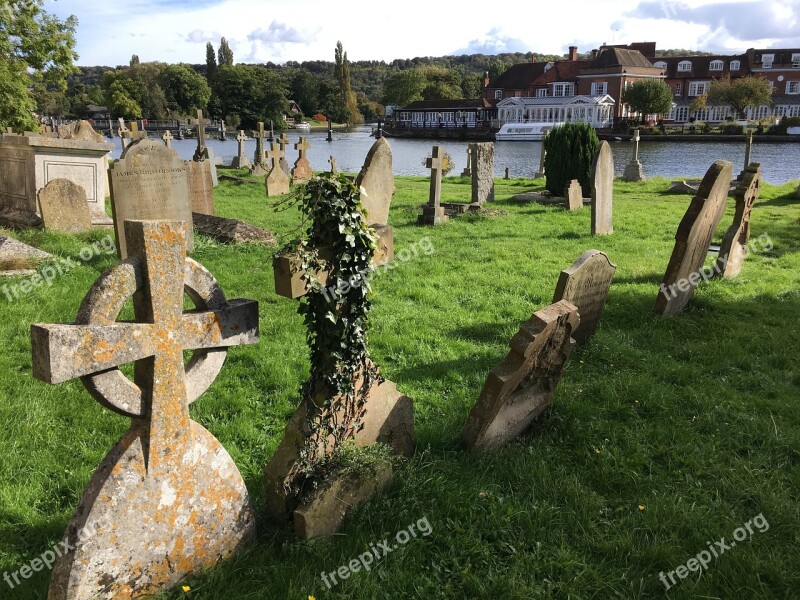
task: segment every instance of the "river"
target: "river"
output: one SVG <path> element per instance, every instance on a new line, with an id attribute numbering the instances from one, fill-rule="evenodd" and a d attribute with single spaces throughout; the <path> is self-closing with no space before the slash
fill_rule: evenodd
<path id="1" fill-rule="evenodd" d="M 743 167 L 745 146 L 744 142 L 672 142 L 642 141 L 639 156 L 646 177 L 660 176 L 671 179 L 701 178 L 714 160 L 721 159 L 732 161 L 735 174 Z M 329 168 L 328 158 L 334 155 L 338 169 L 347 172 L 358 172 L 372 143 L 371 126 L 360 126 L 348 131 L 333 131 L 333 142 L 327 142 L 327 131 L 306 133 L 310 146 L 308 157 L 314 169 L 321 170 Z M 774 185 L 800 178 L 800 143 L 762 143 L 754 142 L 750 160 L 761 163 L 764 180 Z M 507 167 L 511 177 L 532 177 L 539 165 L 541 142 L 495 142 L 495 174 L 502 178 Z M 396 175 L 428 175 L 430 171 L 423 166 L 423 161 L 430 153 L 434 140 L 419 140 L 387 138 L 393 151 L 393 167 Z M 465 167 L 468 142 L 444 140 L 439 143 L 451 156 L 456 166 L 450 175 L 458 175 Z M 617 176 L 621 175 L 632 154 L 632 141 L 611 142 Z M 224 141 L 209 139 L 206 144 L 228 165 L 237 151 L 238 142 L 234 139 Z M 173 140 L 172 146 L 183 159 L 191 159 L 196 146 L 196 140 Z M 290 130 L 287 134 L 290 141 L 289 161 L 294 162 L 297 153 L 292 146 L 298 139 L 299 133 Z M 246 154 L 252 160 L 256 142 L 251 139 L 245 142 Z M 116 148 L 112 155 L 117 159 L 120 154 L 120 138 L 113 138 Z"/>

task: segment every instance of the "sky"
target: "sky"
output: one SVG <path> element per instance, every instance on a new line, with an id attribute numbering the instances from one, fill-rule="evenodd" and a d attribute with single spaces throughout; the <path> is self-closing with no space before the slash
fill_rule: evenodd
<path id="1" fill-rule="evenodd" d="M 494 5 L 484 3 L 434 2 L 417 0 L 370 2 L 347 0 L 294 0 L 44 0 L 45 10 L 63 18 L 73 14 L 78 18 L 77 40 L 78 66 L 127 65 L 133 53 L 143 61 L 204 63 L 206 42 L 218 48 L 220 37 L 225 37 L 233 50 L 235 62 L 254 63 L 316 60 L 333 61 L 337 41 L 341 41 L 350 61 L 407 59 L 416 57 L 482 53 L 521 52 L 564 54 L 572 44 L 584 53 L 603 44 L 655 41 L 659 49 L 677 48 L 735 54 L 752 47 L 800 48 L 800 0 L 778 2 L 771 0 L 689 0 L 685 2 L 642 0 L 572 0 L 546 3 L 511 0 Z"/>

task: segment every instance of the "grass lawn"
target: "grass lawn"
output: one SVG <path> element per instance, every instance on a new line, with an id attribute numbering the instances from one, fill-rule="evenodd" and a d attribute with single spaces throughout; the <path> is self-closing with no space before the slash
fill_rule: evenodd
<path id="1" fill-rule="evenodd" d="M 513 194 L 543 187 L 543 180 L 497 180 L 493 215 L 463 216 L 435 229 L 416 226 L 418 206 L 427 200 L 429 181 L 423 177 L 399 177 L 391 214 L 397 253 L 428 237 L 432 254 L 420 252 L 375 279 L 370 335 L 371 355 L 384 374 L 415 400 L 418 450 L 380 495 L 352 515 L 338 536 L 299 542 L 289 530 L 261 519 L 259 543 L 239 557 L 187 582 L 190 593 L 177 589 L 161 596 L 168 599 L 372 599 L 797 598 L 800 588 L 800 226 L 796 185 L 764 186 L 752 217 L 752 239 L 768 234 L 771 248 L 749 255 L 739 278 L 702 283 L 688 309 L 678 317 L 660 318 L 651 311 L 689 195 L 665 195 L 667 180 L 615 184 L 613 236 L 591 238 L 589 207 L 571 214 L 562 208 L 511 201 Z M 31 378 L 30 323 L 72 322 L 86 290 L 115 259 L 102 253 L 80 263 L 52 284 L 11 302 L 0 292 L 0 573 L 17 571 L 57 543 L 92 473 L 130 422 L 94 402 L 78 380 L 52 387 Z M 294 302 L 274 294 L 270 249 L 253 246 L 226 247 L 199 236 L 193 255 L 219 279 L 229 298 L 253 298 L 260 302 L 261 343 L 232 349 L 220 377 L 192 407 L 192 416 L 222 442 L 241 470 L 261 517 L 264 503 L 260 473 L 279 442 L 309 368 L 303 323 Z M 551 302 L 559 272 L 590 247 L 605 251 L 618 266 L 601 323 L 589 345 L 573 353 L 550 407 L 525 435 L 493 455 L 472 454 L 457 448 L 458 435 L 489 371 L 506 355 L 510 338 L 531 314 Z M 219 214 L 261 225 L 287 240 L 296 234 L 297 212 L 274 212 L 275 199 L 265 199 L 263 185 L 237 185 L 223 180 L 214 197 Z M 430 535 L 417 535 L 378 561 L 328 589 L 321 578 L 417 522 L 430 523 Z M 750 534 L 665 591 L 658 573 L 674 571 L 718 541 L 730 546 L 736 530 L 761 514 Z M 97 231 L 80 237 L 32 231 L 15 237 L 57 255 L 76 258 L 83 247 L 107 234 Z M 50 573 L 41 571 L 13 590 L 0 580 L 0 599 L 45 599 Z M 470 182 L 456 177 L 443 182 L 443 200 L 469 200 Z M 714 240 L 718 242 L 734 215 L 731 202 Z"/>

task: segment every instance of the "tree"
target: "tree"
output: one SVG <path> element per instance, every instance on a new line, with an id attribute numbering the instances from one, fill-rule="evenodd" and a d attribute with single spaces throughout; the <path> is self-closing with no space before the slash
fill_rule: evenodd
<path id="1" fill-rule="evenodd" d="M 708 91 L 706 101 L 708 105 L 720 106 L 729 105 L 737 116 L 745 119 L 748 108 L 771 104 L 772 93 L 769 82 L 766 78 L 755 76 L 747 76 L 733 79 L 727 76 L 712 82 Z"/>
<path id="2" fill-rule="evenodd" d="M 77 18 L 71 16 L 62 21 L 43 10 L 43 0 L 29 0 L 25 2 L 16 2 L 12 0 L 0 0 L 0 131 L 10 126 L 19 131 L 36 128 L 37 123 L 34 113 L 36 107 L 32 89 L 37 85 L 53 90 L 66 91 L 67 76 L 74 71 L 73 62 L 78 56 L 74 49 Z"/>
<path id="3" fill-rule="evenodd" d="M 284 82 L 278 74 L 260 66 L 236 65 L 221 67 L 217 73 L 213 88 L 218 106 L 218 114 L 224 118 L 235 114 L 239 117 L 243 128 L 255 128 L 258 121 L 281 123 L 288 109 L 288 104 Z"/>
<path id="4" fill-rule="evenodd" d="M 592 161 L 600 143 L 595 130 L 590 124 L 583 122 L 568 122 L 553 129 L 548 136 L 545 143 L 546 156 L 545 161 L 546 187 L 553 195 L 561 196 L 567 184 L 574 178 L 580 182 L 585 198 L 591 194 L 590 182 Z"/>
<path id="5" fill-rule="evenodd" d="M 633 111 L 639 113 L 643 123 L 646 116 L 651 114 L 660 115 L 667 114 L 671 109 L 673 102 L 671 88 L 660 79 L 643 79 L 633 83 L 623 90 L 622 99 Z"/>
<path id="6" fill-rule="evenodd" d="M 177 112 L 186 115 L 193 115 L 197 108 L 206 108 L 211 95 L 211 89 L 204 78 L 192 69 L 185 65 L 167 65 L 161 72 L 159 79 L 160 86 L 164 91 L 168 110 Z"/>
<path id="7" fill-rule="evenodd" d="M 501 59 L 496 59 L 492 61 L 488 70 L 490 79 L 491 82 L 498 77 L 510 68 L 514 64 L 509 61 Z"/>
<path id="8" fill-rule="evenodd" d="M 208 41 L 206 48 L 206 72 L 205 74 L 208 84 L 213 87 L 214 80 L 218 69 L 216 59 L 216 55 L 212 44 Z"/>
<path id="9" fill-rule="evenodd" d="M 482 77 L 474 74 L 468 74 L 463 76 L 461 83 L 461 89 L 463 98 L 480 98 L 482 89 Z"/>
<path id="10" fill-rule="evenodd" d="M 420 69 L 414 68 L 410 68 L 396 71 L 389 75 L 385 81 L 384 86 L 384 100 L 385 104 L 393 104 L 401 106 L 405 106 L 411 103 L 422 99 L 422 94 L 427 82 L 425 75 Z"/>
<path id="11" fill-rule="evenodd" d="M 343 47 L 341 42 L 337 41 L 335 56 L 334 77 L 339 85 L 341 102 L 345 112 L 349 116 L 346 120 L 350 124 L 363 122 L 363 117 L 357 108 L 356 99 L 351 87 L 350 72 L 350 67 L 346 52 L 343 51 Z"/>
<path id="12" fill-rule="evenodd" d="M 443 67 L 433 66 L 426 66 L 421 69 L 426 80 L 426 84 L 422 92 L 423 100 L 458 99 L 463 98 L 463 93 L 461 87 L 461 78 L 457 71 Z"/>
<path id="13" fill-rule="evenodd" d="M 220 44 L 218 52 L 218 59 L 217 63 L 218 67 L 227 66 L 233 66 L 234 60 L 233 53 L 225 37 L 220 38 Z"/>
<path id="14" fill-rule="evenodd" d="M 133 54 L 129 62 L 129 66 L 133 67 L 141 64 L 139 56 L 135 54 Z"/>
<path id="15" fill-rule="evenodd" d="M 340 123 L 347 122 L 349 114 L 341 102 L 340 89 L 337 83 L 331 80 L 322 80 L 319 86 L 319 108 L 331 121 Z"/>
<path id="16" fill-rule="evenodd" d="M 105 94 L 107 107 L 113 115 L 129 118 L 137 118 L 164 119 L 169 116 L 169 110 L 167 98 L 161 84 L 161 75 L 166 66 L 162 63 L 150 62 L 106 72 L 103 77 L 103 87 Z"/>
<path id="17" fill-rule="evenodd" d="M 316 112 L 319 108 L 319 91 L 320 85 L 317 78 L 309 72 L 305 70 L 297 70 L 292 76 L 290 80 L 290 90 L 291 98 L 295 100 L 299 105 L 304 115 L 310 115 Z"/>

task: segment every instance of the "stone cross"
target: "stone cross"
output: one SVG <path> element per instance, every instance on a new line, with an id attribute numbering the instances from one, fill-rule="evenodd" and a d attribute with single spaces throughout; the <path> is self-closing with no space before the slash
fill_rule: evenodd
<path id="1" fill-rule="evenodd" d="M 131 140 L 130 132 L 127 127 L 123 118 L 121 116 L 118 120 L 119 123 L 118 132 L 121 142 L 122 149 L 124 150 L 129 144 Z"/>
<path id="2" fill-rule="evenodd" d="M 161 136 L 167 148 L 171 148 L 171 143 L 174 138 L 169 130 L 168 130 Z"/>
<path id="3" fill-rule="evenodd" d="M 272 143 L 271 148 L 266 154 L 267 159 L 272 161 L 272 168 L 280 168 L 280 159 L 284 157 L 285 153 L 278 143 Z"/>
<path id="4" fill-rule="evenodd" d="M 236 137 L 238 144 L 238 149 L 237 156 L 234 157 L 231 164 L 231 168 L 242 168 L 250 165 L 250 161 L 245 154 L 245 142 L 247 137 L 244 131 L 240 130 Z"/>
<path id="5" fill-rule="evenodd" d="M 464 169 L 461 174 L 462 177 L 472 177 L 472 149 L 471 145 L 467 145 L 466 155 L 467 153 L 466 165 Z"/>
<path id="6" fill-rule="evenodd" d="M 278 139 L 278 143 L 281 145 L 281 149 L 286 153 L 288 147 L 289 141 L 288 136 L 283 131 Z M 281 159 L 281 167 L 285 174 L 289 175 L 289 165 L 284 155 Z"/>
<path id="7" fill-rule="evenodd" d="M 227 452 L 208 431 L 190 418 L 189 405 L 209 387 L 222 368 L 228 347 L 258 342 L 258 304 L 251 300 L 227 301 L 218 283 L 206 269 L 186 256 L 186 223 L 171 221 L 125 221 L 125 231 L 130 258 L 104 273 L 85 297 L 74 324 L 31 326 L 33 357 L 33 376 L 53 385 L 79 377 L 94 398 L 109 409 L 131 418 L 131 427 L 103 461 L 87 487 L 64 537 L 73 552 L 61 555 L 54 568 L 49 599 L 141 597 L 158 593 L 197 571 L 209 568 L 255 540 L 255 517 L 243 479 Z M 132 296 L 136 321 L 117 321 L 117 316 Z M 135 362 L 133 383 L 119 369 L 120 365 Z M 192 299 L 197 309 L 184 312 L 184 294 Z M 184 350 L 195 350 L 192 359 L 184 363 Z M 87 539 L 82 535 L 85 531 L 95 532 Z"/>
<path id="8" fill-rule="evenodd" d="M 244 156 L 244 144 L 247 138 L 246 133 L 242 130 L 240 130 L 236 137 L 238 144 L 238 156 Z"/>
<path id="9" fill-rule="evenodd" d="M 444 209 L 441 205 L 441 181 L 443 168 L 445 167 L 445 159 L 440 156 L 440 150 L 439 146 L 433 146 L 431 156 L 426 161 L 426 167 L 431 169 L 431 173 L 429 197 L 429 203 L 423 210 L 423 214 L 417 219 L 420 224 L 436 225 L 449 219 L 444 213 Z"/>
<path id="10" fill-rule="evenodd" d="M 133 120 L 130 124 L 130 136 L 133 141 L 147 138 L 147 133 L 144 131 L 139 131 L 138 126 L 138 121 Z"/>
<path id="11" fill-rule="evenodd" d="M 640 138 L 640 133 L 638 129 L 635 129 L 633 136 L 633 156 L 632 161 L 638 161 L 639 146 Z"/>
<path id="12" fill-rule="evenodd" d="M 197 116 L 196 120 L 197 126 L 197 146 L 193 158 L 194 161 L 199 162 L 208 159 L 209 155 L 205 140 L 205 123 L 202 109 L 197 109 Z"/>
<path id="13" fill-rule="evenodd" d="M 633 142 L 633 155 L 631 160 L 626 167 L 622 179 L 626 181 L 636 182 L 644 180 L 644 176 L 641 163 L 638 159 L 639 150 L 640 134 L 639 130 L 637 128 L 634 132 L 632 140 Z"/>
<path id="14" fill-rule="evenodd" d="M 298 142 L 293 147 L 299 151 L 299 159 L 307 159 L 307 150 L 311 147 L 306 138 L 301 136 Z"/>
<path id="15" fill-rule="evenodd" d="M 741 175 L 734 193 L 736 203 L 733 223 L 724 234 L 717 260 L 717 272 L 724 278 L 733 278 L 739 274 L 748 251 L 748 245 L 750 234 L 750 222 L 752 208 L 760 193 L 761 168 L 759 163 L 752 163 Z"/>
<path id="16" fill-rule="evenodd" d="M 329 159 L 329 162 L 331 166 L 330 172 L 334 175 L 338 175 L 338 170 L 336 166 L 336 161 L 335 157 L 331 155 Z"/>
<path id="17" fill-rule="evenodd" d="M 266 137 L 266 135 L 263 122 L 258 122 L 257 127 L 257 131 L 253 132 L 253 136 L 256 141 L 256 147 L 254 153 L 253 165 L 251 169 L 251 174 L 257 176 L 265 175 L 267 171 L 266 166 L 266 162 L 264 141 Z"/>
<path id="18" fill-rule="evenodd" d="M 280 144 L 273 142 L 271 145 L 271 149 L 266 155 L 268 160 L 271 160 L 272 166 L 265 179 L 265 183 L 266 193 L 268 197 L 273 197 L 290 193 L 290 185 L 288 176 L 283 171 L 281 167 L 281 161 L 285 152 L 281 149 Z"/>

